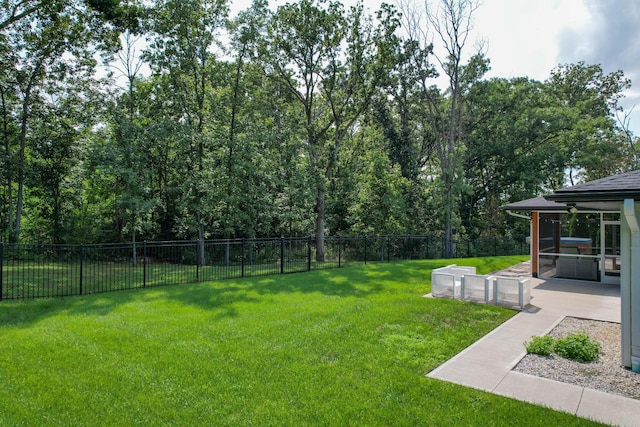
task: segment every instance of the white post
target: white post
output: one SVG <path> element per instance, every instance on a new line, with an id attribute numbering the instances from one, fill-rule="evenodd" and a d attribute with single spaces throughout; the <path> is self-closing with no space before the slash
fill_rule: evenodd
<path id="1" fill-rule="evenodd" d="M 519 304 L 520 308 L 523 309 L 524 307 L 524 285 L 522 280 L 519 280 L 518 284 Z"/>
<path id="2" fill-rule="evenodd" d="M 631 265 L 632 261 L 631 254 L 631 230 L 629 226 L 625 215 L 621 215 L 620 242 L 621 253 L 620 266 L 620 284 L 621 306 L 621 362 L 624 367 L 631 368 L 631 303 Z"/>
<path id="3" fill-rule="evenodd" d="M 599 262 L 600 270 L 600 282 L 605 284 L 606 266 L 606 256 L 605 258 L 606 250 L 606 234 L 605 230 L 606 226 L 604 222 L 604 213 L 600 212 L 600 258 Z"/>
<path id="4" fill-rule="evenodd" d="M 631 367 L 634 372 L 640 373 L 640 229 L 636 229 L 636 232 L 632 234 L 631 250 L 632 254 L 631 275 L 630 287 L 631 299 L 630 301 L 631 307 Z M 634 203 L 634 212 L 636 216 L 636 228 L 637 226 L 638 209 L 640 208 L 640 203 Z"/>
<path id="5" fill-rule="evenodd" d="M 530 276 L 532 277 L 534 276 L 534 272 L 535 270 L 537 274 L 537 268 L 534 267 L 534 262 L 537 262 L 537 260 L 534 260 L 534 248 L 533 239 L 534 235 L 533 230 L 534 226 L 533 221 L 534 221 L 534 217 L 532 214 L 532 218 L 529 221 L 530 230 L 529 237 L 530 259 Z"/>
<path id="6" fill-rule="evenodd" d="M 640 209 L 640 203 L 635 203 L 634 199 L 625 199 L 623 207 L 623 215 L 628 230 L 625 245 L 620 249 L 624 252 L 626 248 L 629 248 L 623 259 L 628 262 L 628 268 L 625 268 L 624 286 L 621 276 L 621 302 L 623 353 L 623 363 L 630 361 L 630 367 L 635 372 L 640 372 L 640 226 L 638 222 L 638 209 Z M 629 341 L 625 346 L 625 340 Z"/>

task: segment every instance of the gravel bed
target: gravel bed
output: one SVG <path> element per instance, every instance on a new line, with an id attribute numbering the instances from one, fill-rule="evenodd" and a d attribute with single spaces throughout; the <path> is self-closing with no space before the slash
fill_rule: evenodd
<path id="1" fill-rule="evenodd" d="M 629 371 L 621 366 L 621 338 L 620 324 L 607 322 L 567 317 L 548 334 L 556 338 L 564 337 L 571 333 L 580 331 L 584 332 L 593 340 L 600 342 L 601 346 L 599 360 L 587 363 L 582 363 L 566 359 L 556 355 L 548 356 L 543 356 L 528 354 L 514 367 L 514 371 L 602 391 L 640 400 L 640 374 Z"/>

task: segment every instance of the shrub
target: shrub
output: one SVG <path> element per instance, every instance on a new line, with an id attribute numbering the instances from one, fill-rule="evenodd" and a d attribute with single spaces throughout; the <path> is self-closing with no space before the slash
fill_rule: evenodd
<path id="1" fill-rule="evenodd" d="M 554 339 L 550 336 L 533 336 L 531 342 L 525 342 L 527 353 L 532 354 L 536 354 L 540 355 L 547 356 L 551 355 L 554 347 Z"/>
<path id="2" fill-rule="evenodd" d="M 569 334 L 567 337 L 556 340 L 553 351 L 562 357 L 582 362 L 590 362 L 598 359 L 600 347 L 600 343 L 593 341 L 583 332 L 576 332 L 578 333 Z"/>

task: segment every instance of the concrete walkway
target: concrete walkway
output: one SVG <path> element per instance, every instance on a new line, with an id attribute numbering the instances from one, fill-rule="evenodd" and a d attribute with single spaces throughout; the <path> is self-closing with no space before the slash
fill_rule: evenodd
<path id="1" fill-rule="evenodd" d="M 608 424 L 626 426 L 640 426 L 640 401 L 560 382 L 511 371 L 526 353 L 523 344 L 534 335 L 545 335 L 566 316 L 614 322 L 620 322 L 620 302 L 619 287 L 589 282 L 532 279 L 532 305 L 444 364 L 429 373 L 429 377 L 451 382 L 551 408 Z"/>

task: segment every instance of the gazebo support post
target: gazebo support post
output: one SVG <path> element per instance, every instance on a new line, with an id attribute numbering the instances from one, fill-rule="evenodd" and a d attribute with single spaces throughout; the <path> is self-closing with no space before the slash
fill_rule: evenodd
<path id="1" fill-rule="evenodd" d="M 640 207 L 640 203 L 635 203 L 634 199 L 625 199 L 622 209 L 621 222 L 621 283 L 620 287 L 621 299 L 621 322 L 622 344 L 622 364 L 636 372 L 640 372 L 640 226 L 638 222 L 638 211 Z"/>

